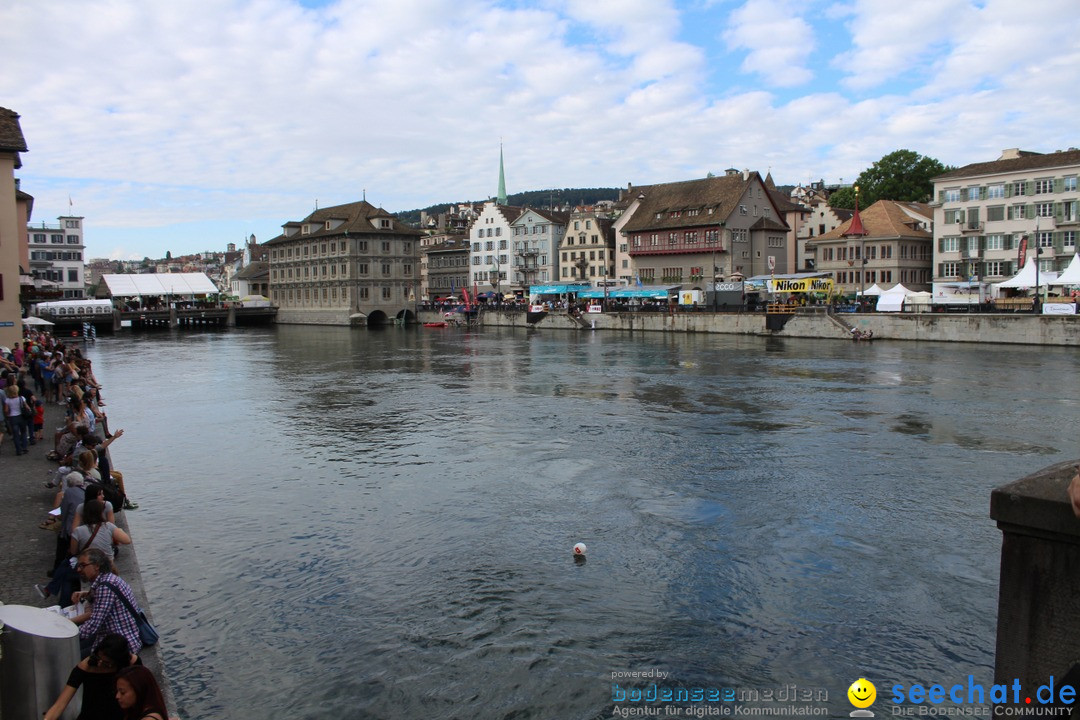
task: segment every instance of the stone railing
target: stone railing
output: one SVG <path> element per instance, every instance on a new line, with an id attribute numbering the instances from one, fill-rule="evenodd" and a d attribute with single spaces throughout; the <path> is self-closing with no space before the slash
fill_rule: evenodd
<path id="1" fill-rule="evenodd" d="M 1028 689 L 1047 683 L 1052 675 L 1058 682 L 1080 659 L 1080 519 L 1074 516 L 1066 489 L 1079 461 L 1071 461 L 1044 468 L 1026 477 L 994 490 L 991 496 L 991 515 L 1002 532 L 1002 541 L 996 645 L 995 683 L 1011 683 L 1015 677 Z"/>

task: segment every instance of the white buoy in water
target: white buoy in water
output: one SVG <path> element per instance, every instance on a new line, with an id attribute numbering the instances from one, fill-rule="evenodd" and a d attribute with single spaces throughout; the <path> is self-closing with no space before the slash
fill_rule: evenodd
<path id="1" fill-rule="evenodd" d="M 573 552 L 575 556 L 585 556 L 587 549 L 586 545 L 580 542 L 575 544 L 573 548 Z"/>

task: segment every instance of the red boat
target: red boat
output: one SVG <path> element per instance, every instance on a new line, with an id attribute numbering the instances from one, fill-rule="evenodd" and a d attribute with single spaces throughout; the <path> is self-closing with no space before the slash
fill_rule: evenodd
<path id="1" fill-rule="evenodd" d="M 448 322 L 425 322 L 422 326 L 429 328 L 443 328 L 448 327 Z"/>

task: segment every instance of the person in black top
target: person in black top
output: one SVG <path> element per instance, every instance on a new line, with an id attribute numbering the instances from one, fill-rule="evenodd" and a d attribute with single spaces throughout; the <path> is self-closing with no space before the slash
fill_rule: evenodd
<path id="1" fill-rule="evenodd" d="M 44 715 L 45 720 L 56 720 L 60 718 L 80 687 L 84 687 L 82 705 L 77 720 L 122 720 L 124 713 L 115 698 L 115 680 L 120 669 L 141 664 L 139 657 L 129 652 L 126 639 L 117 633 L 105 637 L 96 651 L 79 662 L 71 672 L 65 686 L 57 700 Z"/>

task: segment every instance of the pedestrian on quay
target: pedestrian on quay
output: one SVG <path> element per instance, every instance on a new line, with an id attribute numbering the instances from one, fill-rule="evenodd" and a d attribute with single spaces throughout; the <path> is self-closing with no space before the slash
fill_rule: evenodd
<path id="1" fill-rule="evenodd" d="M 19 394 L 19 388 L 15 385 L 8 385 L 5 389 L 5 396 L 3 405 L 5 419 L 8 431 L 13 437 L 17 456 L 28 452 L 28 437 L 25 425 L 24 411 L 31 414 L 32 410 L 26 405 L 25 399 Z"/>
<path id="2" fill-rule="evenodd" d="M 138 665 L 122 669 L 116 678 L 116 700 L 123 712 L 125 720 L 168 720 L 168 712 L 161 691 L 153 674 L 145 666 Z"/>

